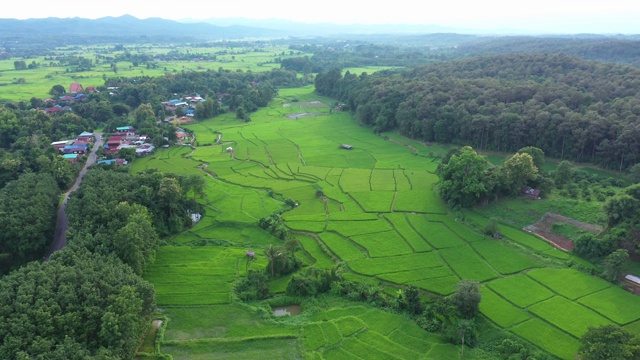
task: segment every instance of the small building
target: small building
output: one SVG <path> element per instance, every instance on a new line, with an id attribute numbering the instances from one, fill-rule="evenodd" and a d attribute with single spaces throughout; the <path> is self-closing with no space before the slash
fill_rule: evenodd
<path id="1" fill-rule="evenodd" d="M 74 144 L 72 140 L 64 140 L 62 141 L 56 141 L 51 143 L 50 145 L 53 147 L 58 150 L 62 150 L 65 146 Z"/>
<path id="2" fill-rule="evenodd" d="M 342 149 L 350 150 L 353 149 L 353 146 L 346 144 L 341 144 L 340 147 Z"/>
<path id="3" fill-rule="evenodd" d="M 189 117 L 194 117 L 195 115 L 195 110 L 191 109 L 187 110 L 186 109 L 185 115 Z"/>
<path id="4" fill-rule="evenodd" d="M 47 108 L 44 110 L 46 114 L 52 114 L 62 112 L 63 110 L 62 106 L 59 105 L 55 105 L 55 106 L 48 108 Z"/>
<path id="5" fill-rule="evenodd" d="M 67 160 L 73 163 L 75 163 L 79 161 L 79 158 L 82 156 L 79 154 L 64 154 L 63 156 L 65 160 Z"/>
<path id="6" fill-rule="evenodd" d="M 114 158 L 116 159 L 105 159 L 97 161 L 98 166 L 99 165 L 103 164 L 108 165 L 115 164 L 116 166 L 120 166 L 127 165 L 128 163 L 126 159 L 118 158 Z"/>
<path id="7" fill-rule="evenodd" d="M 79 141 L 86 140 L 86 142 L 93 142 L 94 140 L 94 134 L 90 132 L 85 132 L 87 131 L 83 132 L 76 137 L 76 140 L 81 140 Z"/>
<path id="8" fill-rule="evenodd" d="M 77 94 L 83 92 L 84 90 L 83 86 L 80 83 L 74 82 L 70 84 L 69 91 L 70 94 Z"/>
<path id="9" fill-rule="evenodd" d="M 129 133 L 135 133 L 136 130 L 135 127 L 131 126 L 122 126 L 116 128 L 116 133 L 120 134 Z"/>
<path id="10" fill-rule="evenodd" d="M 88 151 L 89 147 L 87 144 L 75 144 L 64 146 L 62 150 L 63 154 L 84 154 Z"/>
<path id="11" fill-rule="evenodd" d="M 105 152 L 110 153 L 117 152 L 120 145 L 124 143 L 124 139 L 122 137 L 118 136 L 112 136 L 107 140 L 103 146 Z"/>
<path id="12" fill-rule="evenodd" d="M 151 154 L 155 151 L 155 147 L 153 145 L 149 144 L 144 144 L 136 148 L 136 154 L 140 156 Z"/>

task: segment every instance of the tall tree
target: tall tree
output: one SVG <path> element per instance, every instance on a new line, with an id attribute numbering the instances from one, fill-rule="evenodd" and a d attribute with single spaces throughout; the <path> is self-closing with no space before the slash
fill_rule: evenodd
<path id="1" fill-rule="evenodd" d="M 461 315 L 466 319 L 473 319 L 479 311 L 479 306 L 482 298 L 478 282 L 467 280 L 463 280 L 457 285 L 456 290 L 452 296 L 453 301 Z"/>
<path id="2" fill-rule="evenodd" d="M 440 185 L 440 192 L 443 199 L 451 206 L 469 207 L 473 205 L 481 198 L 487 194 L 488 190 L 484 182 L 484 178 L 489 165 L 485 158 L 479 155 L 469 146 L 462 147 L 459 154 L 453 154 L 447 164 L 443 166 L 440 174 L 442 181 Z"/>
<path id="3" fill-rule="evenodd" d="M 516 153 L 504 162 L 503 170 L 505 173 L 509 188 L 510 188 L 512 193 L 517 193 L 530 181 L 538 174 L 538 169 L 534 163 L 532 156 L 527 153 Z"/>
<path id="4" fill-rule="evenodd" d="M 640 359 L 640 339 L 633 335 L 623 328 L 612 324 L 595 327 L 590 327 L 580 341 L 579 355 L 581 360 L 625 360 Z"/>
<path id="5" fill-rule="evenodd" d="M 623 265 L 627 262 L 629 258 L 629 252 L 625 249 L 618 249 L 606 257 L 603 262 L 603 270 L 602 274 L 604 278 L 608 279 L 610 281 L 616 281 L 619 275 Z"/>

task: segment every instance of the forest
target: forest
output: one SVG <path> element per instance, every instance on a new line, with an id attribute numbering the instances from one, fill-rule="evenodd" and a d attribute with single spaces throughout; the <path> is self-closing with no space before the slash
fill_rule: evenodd
<path id="1" fill-rule="evenodd" d="M 542 149 L 547 156 L 581 162 L 588 162 L 618 170 L 625 170 L 639 162 L 638 131 L 640 70 L 632 66 L 588 61 L 564 55 L 519 54 L 491 56 L 437 63 L 408 70 L 384 71 L 366 76 L 347 73 L 343 76 L 337 69 L 316 76 L 316 89 L 321 94 L 334 97 L 345 103 L 360 123 L 371 126 L 378 132 L 397 129 L 404 135 L 423 141 L 470 145 L 477 149 L 504 151 L 515 151 L 525 146 L 534 146 Z"/>

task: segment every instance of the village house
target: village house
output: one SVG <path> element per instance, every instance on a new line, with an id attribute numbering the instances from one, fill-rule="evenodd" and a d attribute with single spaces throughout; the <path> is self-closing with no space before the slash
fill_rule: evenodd
<path id="1" fill-rule="evenodd" d="M 138 146 L 136 149 L 136 155 L 141 156 L 151 154 L 155 151 L 155 147 L 153 145 L 149 144 L 145 144 Z"/>
<path id="2" fill-rule="evenodd" d="M 103 164 L 108 165 L 115 164 L 116 166 L 120 166 L 127 165 L 128 163 L 126 159 L 118 158 L 114 158 L 116 159 L 105 159 L 97 161 L 98 166 L 99 165 Z"/>
<path id="3" fill-rule="evenodd" d="M 63 155 L 62 155 L 64 159 L 69 161 L 73 163 L 77 163 L 79 160 L 81 156 L 80 154 L 65 154 Z"/>
<path id="4" fill-rule="evenodd" d="M 77 94 L 83 92 L 84 90 L 83 86 L 80 83 L 74 82 L 70 84 L 69 91 L 70 94 Z"/>
<path id="5" fill-rule="evenodd" d="M 88 152 L 89 148 L 88 144 L 75 144 L 64 146 L 62 150 L 63 154 L 79 154 L 83 155 Z"/>
<path id="6" fill-rule="evenodd" d="M 62 151 L 63 148 L 68 145 L 72 145 L 73 144 L 73 140 L 64 140 L 60 141 L 56 141 L 49 144 L 57 150 Z"/>
<path id="7" fill-rule="evenodd" d="M 120 136 L 111 136 L 105 143 L 103 147 L 105 152 L 108 153 L 114 153 L 118 151 L 119 146 L 123 144 L 124 142 L 124 138 Z"/>
<path id="8" fill-rule="evenodd" d="M 86 143 L 90 143 L 94 142 L 95 138 L 93 133 L 87 132 L 85 131 L 78 135 L 76 138 L 77 141 L 82 141 Z"/>

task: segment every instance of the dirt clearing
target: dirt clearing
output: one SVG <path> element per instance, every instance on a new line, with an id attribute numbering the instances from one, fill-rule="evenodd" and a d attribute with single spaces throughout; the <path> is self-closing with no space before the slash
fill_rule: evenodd
<path id="1" fill-rule="evenodd" d="M 599 233 L 603 228 L 600 226 L 581 222 L 571 218 L 566 217 L 562 215 L 548 212 L 537 222 L 526 227 L 523 229 L 540 237 L 559 249 L 566 251 L 571 251 L 574 246 L 573 240 L 560 235 L 552 233 L 552 228 L 554 223 L 564 223 L 572 225 L 579 229 L 595 233 Z"/>

